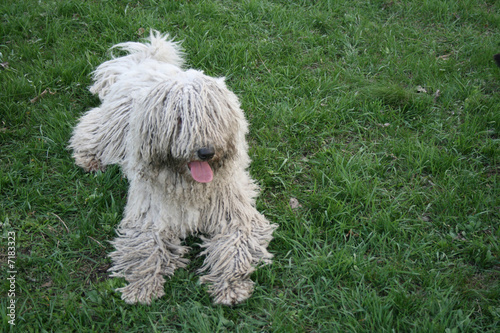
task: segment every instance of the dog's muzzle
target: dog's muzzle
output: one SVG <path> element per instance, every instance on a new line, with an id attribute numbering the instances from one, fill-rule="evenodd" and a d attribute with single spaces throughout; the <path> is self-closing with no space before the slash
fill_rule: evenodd
<path id="1" fill-rule="evenodd" d="M 200 159 L 200 160 L 205 161 L 212 159 L 215 154 L 215 149 L 212 147 L 205 147 L 207 148 L 202 148 L 197 151 L 197 154 Z"/>
<path id="2" fill-rule="evenodd" d="M 208 162 L 207 161 L 213 158 L 215 154 L 215 149 L 212 147 L 205 147 L 197 150 L 197 155 L 200 161 L 192 161 L 188 163 L 188 167 L 194 180 L 201 183 L 207 183 L 213 181 L 213 172 Z"/>

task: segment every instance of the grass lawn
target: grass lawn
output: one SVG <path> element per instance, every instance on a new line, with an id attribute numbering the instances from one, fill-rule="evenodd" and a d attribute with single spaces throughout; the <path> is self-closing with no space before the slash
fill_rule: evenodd
<path id="1" fill-rule="evenodd" d="M 500 2 L 493 0 L 211 1 L 123 0 L 87 1 L 77 0 L 2 0 L 0 7 L 0 258 L 0 315 L 2 332 L 467 332 L 500 332 L 500 193 L 499 189 L 500 69 L 493 63 L 493 55 L 500 52 Z M 189 65 L 213 76 L 225 76 L 229 87 L 238 95 L 250 124 L 251 173 L 263 188 L 257 208 L 279 227 L 269 249 L 276 256 L 273 264 L 257 270 L 251 278 L 257 283 L 253 297 L 233 308 L 213 305 L 204 285 L 199 284 L 196 272 L 203 260 L 195 237 L 185 240 L 194 247 L 189 267 L 178 271 L 165 285 L 166 295 L 149 306 L 125 304 L 114 290 L 126 282 L 108 276 L 110 245 L 123 212 L 128 185 L 117 166 L 104 173 L 87 174 L 74 165 L 66 145 L 78 117 L 99 102 L 88 90 L 91 70 L 110 57 L 108 48 L 119 42 L 141 40 L 152 28 L 169 33 L 184 43 Z M 15 300 L 15 321 L 8 316 L 12 311 L 11 300 Z"/>

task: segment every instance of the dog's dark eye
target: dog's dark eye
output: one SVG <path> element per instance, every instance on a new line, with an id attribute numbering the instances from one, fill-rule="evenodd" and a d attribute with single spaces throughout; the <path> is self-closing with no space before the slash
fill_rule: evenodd
<path id="1" fill-rule="evenodd" d="M 182 119 L 183 118 L 179 117 L 178 116 L 177 121 L 178 126 L 182 125 Z"/>

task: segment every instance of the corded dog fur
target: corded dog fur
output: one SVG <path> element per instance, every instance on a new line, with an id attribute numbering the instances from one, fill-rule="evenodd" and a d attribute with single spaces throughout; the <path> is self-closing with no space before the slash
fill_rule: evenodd
<path id="1" fill-rule="evenodd" d="M 128 281 L 128 286 L 118 289 L 127 303 L 151 304 L 152 299 L 164 296 L 164 277 L 170 277 L 176 268 L 185 267 L 188 261 L 182 256 L 190 249 L 182 244 L 182 240 L 189 235 L 197 235 L 202 238 L 205 258 L 200 281 L 209 284 L 209 291 L 216 303 L 231 305 L 244 301 L 252 294 L 254 284 L 249 277 L 257 265 L 271 262 L 272 255 L 266 250 L 277 225 L 272 224 L 254 208 L 258 189 L 247 171 L 250 161 L 245 137 L 248 126 L 237 97 L 226 86 L 223 78 L 212 78 L 194 69 L 182 70 L 183 55 L 178 44 L 169 40 L 167 35 L 152 31 L 147 43 L 128 42 L 113 46 L 129 54 L 102 63 L 94 72 L 94 83 L 89 90 L 100 97 L 101 106 L 90 110 L 81 117 L 71 137 L 70 144 L 76 164 L 88 171 L 104 170 L 106 165 L 119 164 L 130 183 L 124 217 L 117 230 L 118 236 L 113 242 L 115 249 L 110 255 L 113 265 L 110 269 L 112 276 L 123 277 Z"/>

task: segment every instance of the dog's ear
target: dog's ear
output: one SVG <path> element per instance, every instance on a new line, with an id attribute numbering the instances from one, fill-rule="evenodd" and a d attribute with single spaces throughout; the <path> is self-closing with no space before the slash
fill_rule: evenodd
<path id="1" fill-rule="evenodd" d="M 500 53 L 496 54 L 493 56 L 495 63 L 496 61 L 497 66 L 499 66 L 500 68 Z"/>

